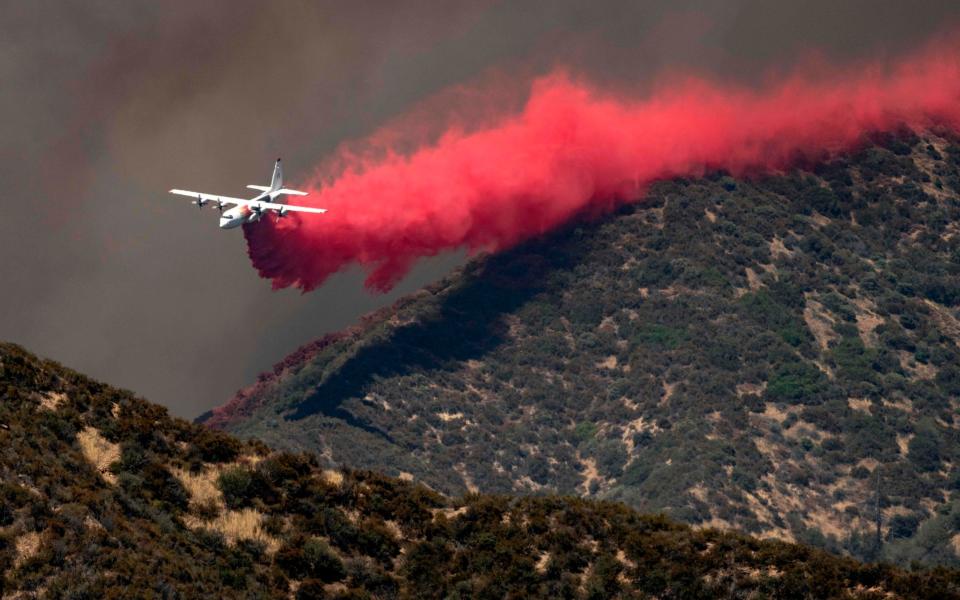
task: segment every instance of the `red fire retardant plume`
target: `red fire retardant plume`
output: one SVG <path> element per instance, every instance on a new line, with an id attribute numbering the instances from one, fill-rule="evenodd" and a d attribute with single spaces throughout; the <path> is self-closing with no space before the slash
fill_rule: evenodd
<path id="1" fill-rule="evenodd" d="M 939 126 L 960 130 L 960 48 L 953 43 L 934 45 L 892 65 L 867 65 L 817 76 L 795 75 L 758 89 L 745 89 L 694 78 L 678 79 L 641 99 L 602 92 L 559 72 L 535 81 L 523 110 L 475 131 L 451 130 L 430 143 L 403 153 L 384 147 L 376 154 L 353 155 L 344 150 L 336 158 L 337 172 L 316 177 L 306 202 L 329 209 L 325 215 L 266 220 L 245 228 L 251 260 L 262 276 L 271 279 L 275 288 L 295 286 L 308 291 L 355 262 L 368 271 L 367 287 L 381 292 L 391 289 L 418 259 L 454 249 L 499 251 L 556 227 L 585 210 L 596 213 L 639 198 L 652 181 L 724 169 L 741 176 L 786 168 L 799 153 L 811 156 L 854 148 L 866 133 L 908 126 L 917 129 Z M 375 139 L 404 140 L 404 131 L 388 128 Z"/>

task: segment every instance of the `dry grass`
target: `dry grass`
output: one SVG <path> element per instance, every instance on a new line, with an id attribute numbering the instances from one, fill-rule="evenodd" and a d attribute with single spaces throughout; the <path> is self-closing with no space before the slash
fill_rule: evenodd
<path id="1" fill-rule="evenodd" d="M 831 223 L 831 219 L 820 213 L 816 211 L 813 211 L 810 218 L 815 227 L 819 228 L 823 228 Z"/>
<path id="2" fill-rule="evenodd" d="M 475 483 L 471 476 L 467 471 L 465 463 L 460 462 L 455 466 L 454 471 L 460 475 L 463 481 L 465 486 L 470 493 L 479 493 L 479 488 Z"/>
<path id="3" fill-rule="evenodd" d="M 703 482 L 699 482 L 688 490 L 688 494 L 689 494 L 698 500 L 702 502 L 707 502 L 708 494 L 705 486 Z"/>
<path id="4" fill-rule="evenodd" d="M 771 255 L 775 258 L 783 256 L 788 258 L 794 256 L 794 251 L 787 249 L 783 242 L 783 240 L 776 236 L 769 242 L 769 248 Z"/>
<path id="5" fill-rule="evenodd" d="M 932 380 L 937 376 L 938 370 L 935 366 L 917 362 L 913 354 L 906 351 L 901 350 L 897 352 L 901 367 L 909 374 L 913 380 Z"/>
<path id="6" fill-rule="evenodd" d="M 190 495 L 191 503 L 199 504 L 216 503 L 218 506 L 223 504 L 222 494 L 216 485 L 216 480 L 219 475 L 220 470 L 208 467 L 198 474 L 193 474 L 188 471 L 177 468 L 172 468 L 171 472 L 178 478 Z"/>
<path id="7" fill-rule="evenodd" d="M 952 339 L 956 345 L 960 346 L 960 320 L 947 308 L 929 300 L 924 300 L 925 304 L 931 309 L 934 319 L 942 333 Z"/>
<path id="8" fill-rule="evenodd" d="M 790 414 L 794 414 L 800 411 L 795 407 L 781 407 L 776 403 L 766 402 L 764 406 L 764 411 L 761 415 L 765 418 L 782 424 Z"/>
<path id="9" fill-rule="evenodd" d="M 66 393 L 48 392 L 41 396 L 40 403 L 41 408 L 42 408 L 56 412 L 66 400 Z"/>
<path id="10" fill-rule="evenodd" d="M 872 414 L 872 402 L 870 399 L 862 398 L 848 398 L 848 406 L 853 410 L 857 410 L 863 412 L 867 414 Z"/>
<path id="11" fill-rule="evenodd" d="M 904 435 L 898 434 L 896 437 L 898 448 L 901 455 L 906 456 L 909 454 L 909 443 L 915 435 L 911 433 Z"/>
<path id="12" fill-rule="evenodd" d="M 535 565 L 535 569 L 537 573 L 542 574 L 546 573 L 547 566 L 551 557 L 549 552 L 543 552 L 539 557 L 537 562 Z"/>
<path id="13" fill-rule="evenodd" d="M 459 517 L 466 514 L 468 511 L 468 506 L 462 506 L 456 509 L 450 508 L 441 508 L 431 509 L 434 519 L 441 515 L 448 519 Z"/>
<path id="14" fill-rule="evenodd" d="M 806 303 L 803 314 L 805 322 L 822 350 L 826 350 L 830 341 L 835 340 L 838 336 L 833 330 L 834 319 L 828 313 L 821 303 L 808 297 Z"/>
<path id="15" fill-rule="evenodd" d="M 600 369 L 616 369 L 618 365 L 618 360 L 616 355 L 610 355 L 604 360 L 597 363 L 596 367 Z"/>
<path id="16" fill-rule="evenodd" d="M 212 520 L 203 520 L 193 515 L 188 514 L 183 517 L 185 525 L 193 529 L 199 529 L 203 528 L 213 530 L 222 534 L 228 543 L 233 544 L 242 539 L 253 540 L 265 544 L 267 551 L 271 553 L 276 551 L 280 547 L 280 542 L 265 532 L 262 527 L 263 515 L 257 510 L 250 508 L 245 508 L 241 510 L 225 510 Z"/>
<path id="17" fill-rule="evenodd" d="M 906 398 L 899 398 L 895 400 L 883 399 L 882 402 L 883 406 L 896 409 L 910 414 L 914 413 L 914 408 L 912 403 L 913 402 Z"/>
<path id="18" fill-rule="evenodd" d="M 103 525 L 99 521 L 88 514 L 84 519 L 84 526 L 88 529 L 96 531 L 104 531 L 105 529 Z"/>
<path id="19" fill-rule="evenodd" d="M 632 455 L 634 451 L 634 445 L 633 436 L 637 433 L 646 431 L 651 433 L 651 435 L 655 435 L 660 432 L 660 428 L 655 423 L 646 421 L 642 416 L 627 423 L 623 428 L 623 432 L 621 436 L 621 440 L 627 448 L 628 455 Z"/>
<path id="20" fill-rule="evenodd" d="M 956 555 L 960 556 L 960 532 L 951 537 L 950 544 L 953 550 Z"/>
<path id="21" fill-rule="evenodd" d="M 40 548 L 41 542 L 41 538 L 38 532 L 32 531 L 17 537 L 15 544 L 15 555 L 14 566 L 18 567 L 37 554 Z"/>
<path id="22" fill-rule="evenodd" d="M 884 318 L 879 316 L 874 310 L 875 307 L 871 301 L 861 298 L 853 299 L 853 304 L 857 307 L 856 322 L 859 334 L 865 346 L 873 348 L 878 346 L 878 338 L 875 332 L 876 328 L 884 323 Z"/>
<path id="23" fill-rule="evenodd" d="M 120 446 L 110 442 L 100 435 L 99 431 L 89 426 L 77 434 L 77 440 L 85 457 L 97 470 L 108 483 L 116 484 L 116 476 L 109 471 L 109 466 L 120 458 Z"/>
<path id="24" fill-rule="evenodd" d="M 578 487 L 583 495 L 585 496 L 589 495 L 591 485 L 594 481 L 598 481 L 602 484 L 603 480 L 599 473 L 595 459 L 591 458 L 584 458 L 580 457 L 578 452 L 578 459 L 583 468 L 583 481 Z"/>
<path id="25" fill-rule="evenodd" d="M 753 291 L 759 290 L 763 285 L 763 284 L 758 274 L 751 268 L 747 267 L 745 270 L 749 288 Z"/>
<path id="26" fill-rule="evenodd" d="M 759 384 L 745 383 L 736 384 L 736 392 L 739 398 L 749 394 L 762 395 L 768 385 L 765 381 Z"/>
<path id="27" fill-rule="evenodd" d="M 666 406 L 669 402 L 675 391 L 678 385 L 678 382 L 670 383 L 664 381 L 663 386 L 664 390 L 662 398 L 658 401 L 658 406 Z"/>
<path id="28" fill-rule="evenodd" d="M 334 470 L 324 470 L 322 473 L 323 480 L 332 485 L 339 487 L 341 486 L 344 480 L 343 474 L 341 472 Z"/>

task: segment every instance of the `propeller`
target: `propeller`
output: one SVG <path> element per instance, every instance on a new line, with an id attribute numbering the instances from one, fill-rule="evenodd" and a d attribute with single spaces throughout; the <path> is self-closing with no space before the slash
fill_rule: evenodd
<path id="1" fill-rule="evenodd" d="M 208 201 L 203 199 L 202 195 L 198 195 L 198 199 L 193 202 L 198 206 L 198 209 L 202 209 L 203 207 Z"/>
<path id="2" fill-rule="evenodd" d="M 217 200 L 217 209 L 222 213 L 224 209 L 224 204 L 221 200 Z"/>
<path id="3" fill-rule="evenodd" d="M 277 213 L 276 216 L 276 221 L 279 221 L 280 219 L 285 217 L 288 211 L 284 208 L 280 208 Z"/>

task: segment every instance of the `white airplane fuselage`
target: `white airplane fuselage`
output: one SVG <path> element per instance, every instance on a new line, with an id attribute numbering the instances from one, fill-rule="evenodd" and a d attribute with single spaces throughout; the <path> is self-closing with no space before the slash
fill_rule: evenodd
<path id="1" fill-rule="evenodd" d="M 219 227 L 222 229 L 232 229 L 238 227 L 247 221 L 248 215 L 244 214 L 246 210 L 245 207 L 240 207 L 238 206 L 223 212 L 219 220 Z"/>
<path id="2" fill-rule="evenodd" d="M 238 227 L 245 223 L 258 221 L 261 215 L 244 206 L 236 206 L 222 212 L 219 221 L 219 227 L 224 230 Z M 252 199 L 256 201 L 271 201 L 269 193 L 265 193 Z"/>

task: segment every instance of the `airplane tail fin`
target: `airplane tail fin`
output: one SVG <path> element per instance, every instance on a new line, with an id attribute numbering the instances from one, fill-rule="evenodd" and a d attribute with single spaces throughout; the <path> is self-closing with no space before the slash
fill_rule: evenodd
<path id="1" fill-rule="evenodd" d="M 305 196 L 309 193 L 283 187 L 283 178 L 282 173 L 281 160 L 277 159 L 273 172 L 270 186 L 247 185 L 248 189 L 249 188 L 268 193 L 271 200 L 280 204 L 284 203 L 282 196 L 287 195 Z"/>
<path id="2" fill-rule="evenodd" d="M 281 164 L 281 159 L 278 158 L 275 164 L 271 180 L 270 191 L 276 191 L 280 190 L 283 186 L 283 180 Z"/>

